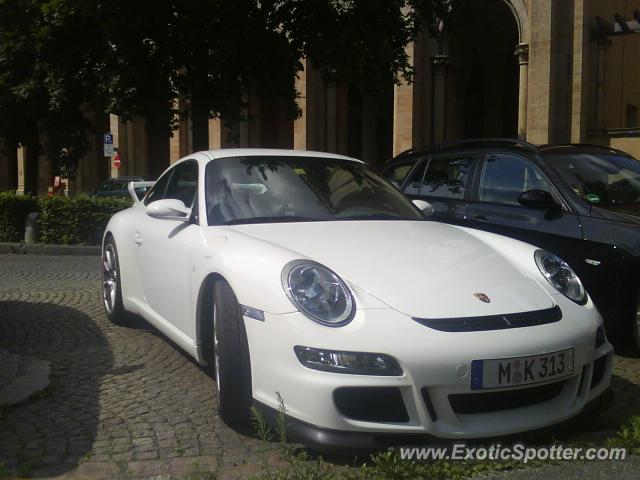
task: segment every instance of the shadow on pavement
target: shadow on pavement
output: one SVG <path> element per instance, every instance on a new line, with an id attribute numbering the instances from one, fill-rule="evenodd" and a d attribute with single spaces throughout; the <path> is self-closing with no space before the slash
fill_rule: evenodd
<path id="1" fill-rule="evenodd" d="M 47 476 L 63 474 L 76 467 L 78 463 L 88 455 L 99 432 L 99 391 L 102 377 L 111 372 L 113 357 L 108 341 L 102 332 L 88 315 L 76 309 L 51 303 L 38 303 L 14 301 L 0 301 L 0 348 L 19 355 L 35 357 L 51 363 L 50 386 L 23 403 L 5 408 L 0 414 L 0 465 L 20 476 L 39 476 L 38 471 L 46 472 Z"/>

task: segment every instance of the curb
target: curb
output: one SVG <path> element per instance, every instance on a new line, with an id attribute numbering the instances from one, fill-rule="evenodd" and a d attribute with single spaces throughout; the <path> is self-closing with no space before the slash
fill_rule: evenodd
<path id="1" fill-rule="evenodd" d="M 72 255 L 99 256 L 101 253 L 101 246 L 64 245 L 42 244 L 32 244 L 16 243 L 0 242 L 0 254 L 19 254 L 42 255 Z"/>

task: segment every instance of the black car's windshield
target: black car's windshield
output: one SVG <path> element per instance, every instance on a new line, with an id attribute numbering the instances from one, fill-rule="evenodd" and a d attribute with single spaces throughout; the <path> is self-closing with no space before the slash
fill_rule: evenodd
<path id="1" fill-rule="evenodd" d="M 601 207 L 620 208 L 636 208 L 640 203 L 640 162 L 632 158 L 622 155 L 610 154 L 568 153 L 566 154 L 549 154 L 544 156 L 556 171 L 566 180 L 575 193 L 590 203 Z"/>
<path id="2" fill-rule="evenodd" d="M 423 220 L 421 214 L 403 195 L 363 164 L 351 161 L 326 158 L 283 156 L 249 156 L 224 158 L 212 161 L 206 167 L 206 205 L 209 225 L 306 221 L 360 220 Z"/>

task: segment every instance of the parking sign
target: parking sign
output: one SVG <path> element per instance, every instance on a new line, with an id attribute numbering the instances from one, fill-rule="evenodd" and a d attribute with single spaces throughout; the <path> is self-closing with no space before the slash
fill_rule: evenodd
<path id="1" fill-rule="evenodd" d="M 104 156 L 107 157 L 112 157 L 114 154 L 113 138 L 113 134 L 111 133 L 106 133 L 103 137 L 103 142 Z"/>

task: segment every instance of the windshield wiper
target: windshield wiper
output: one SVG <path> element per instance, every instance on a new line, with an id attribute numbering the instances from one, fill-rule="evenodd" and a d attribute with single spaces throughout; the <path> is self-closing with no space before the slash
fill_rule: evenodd
<path id="1" fill-rule="evenodd" d="M 374 214 L 365 214 L 345 216 L 337 216 L 331 219 L 332 220 L 340 221 L 345 220 L 415 220 L 415 219 L 403 217 L 403 216 L 381 213 L 376 213 Z"/>
<path id="2" fill-rule="evenodd" d="M 307 222 L 322 221 L 326 219 L 304 217 L 296 216 L 286 216 L 274 216 L 260 217 L 242 218 L 225 221 L 224 225 L 254 224 L 259 223 L 274 223 L 297 222 Z"/>

